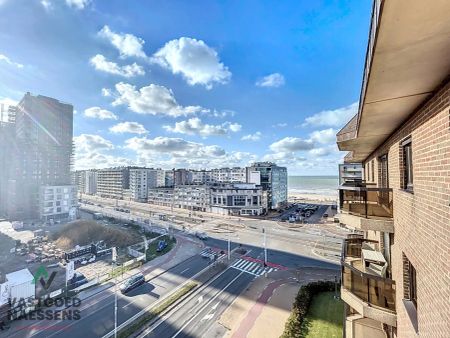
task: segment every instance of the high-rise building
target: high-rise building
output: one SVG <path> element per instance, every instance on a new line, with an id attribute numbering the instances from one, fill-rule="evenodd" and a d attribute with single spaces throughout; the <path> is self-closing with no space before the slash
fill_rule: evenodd
<path id="1" fill-rule="evenodd" d="M 15 112 L 10 114 L 10 120 L 15 122 L 14 135 L 13 141 L 14 145 L 12 155 L 8 164 L 9 170 L 7 187 L 8 203 L 6 213 L 9 218 L 16 219 L 35 219 L 40 217 L 40 190 L 42 186 L 70 186 L 71 182 L 70 173 L 72 157 L 73 106 L 49 97 L 39 95 L 35 96 L 27 93 L 18 104 Z M 65 217 L 63 213 L 57 217 Z M 15 115 L 15 119 L 11 116 Z"/>
<path id="2" fill-rule="evenodd" d="M 265 206 L 266 210 L 275 209 L 282 207 L 287 204 L 287 168 L 278 166 L 274 163 L 270 162 L 257 162 L 246 168 L 247 178 L 247 183 L 261 184 L 263 191 L 267 191 L 267 205 Z"/>
<path id="3" fill-rule="evenodd" d="M 450 227 L 450 114 L 450 80 L 449 1 L 417 1 L 385 0 L 374 2 L 371 25 L 358 114 L 337 135 L 337 143 L 340 150 L 349 151 L 344 160 L 348 163 L 361 163 L 364 170 L 364 181 L 353 186 L 340 186 L 340 222 L 360 233 L 345 240 L 343 247 L 341 297 L 345 304 L 344 337 L 385 338 L 450 337 L 450 253 L 449 249 Z"/>

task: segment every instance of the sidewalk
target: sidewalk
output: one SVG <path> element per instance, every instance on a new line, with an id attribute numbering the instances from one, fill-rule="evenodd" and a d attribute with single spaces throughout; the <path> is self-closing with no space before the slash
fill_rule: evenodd
<path id="1" fill-rule="evenodd" d="M 278 271 L 270 273 L 267 278 L 262 277 L 255 280 L 232 304 L 222 315 L 219 320 L 219 324 L 228 330 L 224 337 L 229 338 L 257 338 L 264 337 L 271 338 L 280 337 L 284 330 L 285 324 L 291 312 L 293 302 L 301 285 L 313 281 L 326 279 L 333 280 L 336 274 L 335 270 L 312 268 L 304 268 L 300 271 Z"/>

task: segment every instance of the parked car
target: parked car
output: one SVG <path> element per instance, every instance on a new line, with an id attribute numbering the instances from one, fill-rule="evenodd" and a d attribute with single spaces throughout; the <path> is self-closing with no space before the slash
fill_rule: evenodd
<path id="1" fill-rule="evenodd" d="M 328 218 L 328 214 L 326 213 L 324 213 L 323 216 L 323 218 Z"/>
<path id="2" fill-rule="evenodd" d="M 124 294 L 141 285 L 145 283 L 145 277 L 140 273 L 139 273 L 135 275 L 126 280 L 120 287 L 120 290 L 122 294 Z"/>
<path id="3" fill-rule="evenodd" d="M 161 240 L 158 242 L 158 246 L 156 251 L 159 252 L 163 251 L 167 246 L 167 242 L 163 240 Z"/>

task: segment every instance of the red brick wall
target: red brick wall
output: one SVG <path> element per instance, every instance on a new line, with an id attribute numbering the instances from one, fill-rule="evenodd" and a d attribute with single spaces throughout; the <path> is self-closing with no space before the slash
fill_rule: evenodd
<path id="1" fill-rule="evenodd" d="M 365 162 L 375 159 L 378 166 L 378 156 L 388 153 L 389 184 L 394 194 L 394 222 L 395 226 L 394 243 L 392 247 L 392 268 L 393 278 L 396 282 L 396 295 L 398 322 L 397 326 L 398 337 L 408 338 L 413 337 L 450 337 L 450 111 L 450 82 L 448 81 L 435 94 L 392 135 Z M 418 315 L 418 336 L 416 333 L 406 312 L 402 300 L 404 295 L 402 254 L 403 252 L 417 270 Z M 413 173 L 414 192 L 410 193 L 403 190 L 401 169 L 402 165 L 400 142 L 411 134 L 412 139 Z M 377 166 L 374 172 L 378 173 Z"/>

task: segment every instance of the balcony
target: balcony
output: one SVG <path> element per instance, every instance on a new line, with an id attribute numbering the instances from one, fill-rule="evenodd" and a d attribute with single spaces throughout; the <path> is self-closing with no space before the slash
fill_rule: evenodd
<path id="1" fill-rule="evenodd" d="M 374 241 L 366 240 L 360 237 L 346 239 L 343 244 L 342 261 L 342 276 L 341 297 L 348 305 L 364 317 L 372 319 L 391 326 L 396 326 L 395 297 L 395 282 L 386 277 L 387 271 L 387 261 L 381 262 L 383 256 L 378 250 L 378 242 Z M 374 257 L 382 257 L 378 263 L 373 262 Z"/>
<path id="2" fill-rule="evenodd" d="M 339 186 L 339 197 L 341 214 L 339 216 L 340 222 L 357 229 L 366 231 L 369 230 L 386 232 L 390 233 L 394 233 L 393 210 L 393 193 L 391 188 L 380 188 L 363 183 L 362 186 Z"/>

